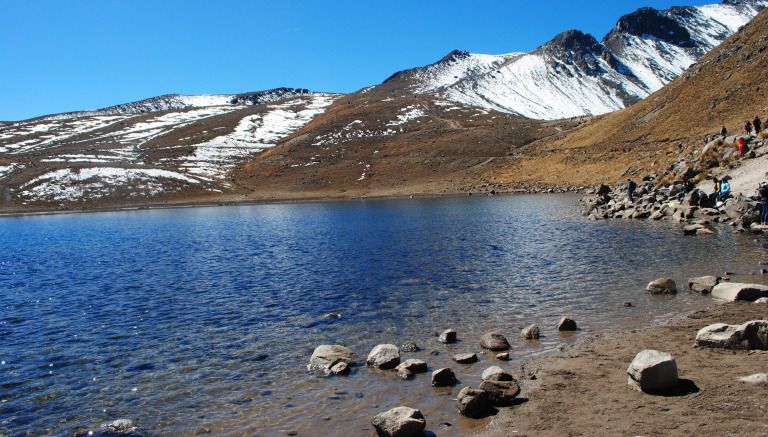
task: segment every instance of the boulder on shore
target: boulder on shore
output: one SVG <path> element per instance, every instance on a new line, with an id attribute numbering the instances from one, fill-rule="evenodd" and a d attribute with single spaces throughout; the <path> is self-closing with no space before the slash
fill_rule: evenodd
<path id="1" fill-rule="evenodd" d="M 457 407 L 461 415 L 472 418 L 481 418 L 487 416 L 491 408 L 489 399 L 488 392 L 470 387 L 464 387 L 457 396 Z"/>
<path id="2" fill-rule="evenodd" d="M 701 277 L 690 278 L 688 281 L 688 285 L 689 291 L 698 292 L 706 294 L 710 293 L 714 287 L 720 283 L 721 278 L 714 276 L 705 276 Z"/>
<path id="3" fill-rule="evenodd" d="M 675 294 L 677 290 L 675 281 L 670 278 L 659 278 L 649 283 L 646 288 L 646 291 L 653 295 L 666 294 Z"/>
<path id="4" fill-rule="evenodd" d="M 699 330 L 696 336 L 695 345 L 716 348 L 748 350 L 768 350 L 768 320 L 753 320 L 740 325 L 730 325 L 722 323 L 713 324 Z"/>
<path id="5" fill-rule="evenodd" d="M 643 350 L 636 355 L 627 370 L 629 375 L 628 384 L 635 389 L 647 393 L 651 393 L 662 392 L 673 388 L 678 385 L 678 374 L 676 362 L 670 354 L 654 350 Z"/>
<path id="6" fill-rule="evenodd" d="M 578 329 L 575 321 L 571 319 L 566 317 L 562 317 L 558 323 L 556 328 L 560 331 L 575 331 Z"/>
<path id="7" fill-rule="evenodd" d="M 339 373 L 330 371 L 338 364 L 346 364 L 345 368 L 349 366 L 353 363 L 353 354 L 351 350 L 346 347 L 338 345 L 319 345 L 314 351 L 307 366 L 308 371 L 313 372 L 321 371 L 326 374 L 333 373 Z"/>
<path id="8" fill-rule="evenodd" d="M 533 340 L 534 339 L 538 339 L 540 336 L 540 331 L 539 327 L 535 324 L 533 324 L 528 326 L 521 331 L 521 337 L 525 339 Z"/>
<path id="9" fill-rule="evenodd" d="M 509 373 L 497 366 L 491 366 L 483 371 L 481 378 L 484 381 L 515 381 L 515 378 Z"/>
<path id="10" fill-rule="evenodd" d="M 514 402 L 514 398 L 520 393 L 520 387 L 516 381 L 484 381 L 480 384 L 479 389 L 486 392 L 490 403 L 495 406 L 507 406 Z"/>
<path id="11" fill-rule="evenodd" d="M 423 437 L 426 426 L 426 421 L 421 411 L 410 407 L 400 406 L 378 414 L 373 418 L 372 423 L 379 437 Z"/>
<path id="12" fill-rule="evenodd" d="M 447 329 L 440 334 L 438 338 L 439 342 L 447 344 L 454 343 L 457 341 L 457 334 L 455 330 L 451 329 Z"/>
<path id="13" fill-rule="evenodd" d="M 457 381 L 454 372 L 449 368 L 442 368 L 436 370 L 432 373 L 431 384 L 434 387 L 441 387 L 454 385 Z"/>
<path id="14" fill-rule="evenodd" d="M 383 369 L 394 369 L 400 362 L 400 352 L 398 347 L 392 344 L 380 344 L 373 348 L 369 354 L 366 361 L 366 366 Z"/>
<path id="15" fill-rule="evenodd" d="M 730 301 L 744 300 L 749 301 L 754 301 L 760 298 L 768 297 L 768 286 L 757 284 L 751 284 L 728 282 L 722 282 L 713 287 L 711 293 L 712 297 L 723 300 Z"/>
<path id="16" fill-rule="evenodd" d="M 490 332 L 492 333 L 487 333 L 482 336 L 480 342 L 481 347 L 488 349 L 492 351 L 500 351 L 509 350 L 510 346 L 506 338 L 502 334 L 494 332 Z"/>

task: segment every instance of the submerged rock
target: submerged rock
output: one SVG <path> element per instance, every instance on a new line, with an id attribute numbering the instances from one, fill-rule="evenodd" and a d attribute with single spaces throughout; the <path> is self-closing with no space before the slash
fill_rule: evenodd
<path id="1" fill-rule="evenodd" d="M 321 371 L 327 374 L 331 373 L 331 368 L 338 363 L 343 363 L 350 366 L 353 362 L 353 354 L 351 350 L 346 347 L 338 345 L 321 345 L 316 347 L 307 366 L 308 371 L 313 372 Z"/>
<path id="2" fill-rule="evenodd" d="M 369 354 L 366 361 L 366 365 L 370 367 L 385 369 L 391 369 L 396 367 L 400 362 L 400 352 L 396 345 L 389 344 L 380 344 L 373 348 Z"/>
<path id="3" fill-rule="evenodd" d="M 722 323 L 713 324 L 699 330 L 696 336 L 695 345 L 708 347 L 730 349 L 761 350 L 768 350 L 768 321 L 764 320 L 753 320 L 740 325 L 730 325 Z"/>
<path id="4" fill-rule="evenodd" d="M 688 283 L 689 291 L 698 292 L 707 294 L 711 292 L 714 287 L 720 283 L 721 278 L 714 276 L 704 276 L 702 277 L 689 278 Z"/>
<path id="5" fill-rule="evenodd" d="M 404 342 L 400 347 L 400 351 L 410 353 L 419 351 L 420 349 L 416 343 L 414 342 Z"/>
<path id="6" fill-rule="evenodd" d="M 723 300 L 730 301 L 745 300 L 750 301 L 754 301 L 760 298 L 768 297 L 768 286 L 757 284 L 750 284 L 730 282 L 722 282 L 713 287 L 711 293 L 712 297 Z"/>
<path id="7" fill-rule="evenodd" d="M 629 375 L 628 384 L 637 390 L 648 393 L 662 392 L 673 388 L 678 385 L 678 375 L 677 366 L 675 361 L 670 354 L 654 350 L 643 350 L 635 356 L 627 370 Z"/>
<path id="8" fill-rule="evenodd" d="M 455 343 L 457 340 L 457 334 L 455 330 L 451 329 L 447 329 L 440 334 L 438 338 L 438 341 L 442 343 L 448 344 Z"/>
<path id="9" fill-rule="evenodd" d="M 540 330 L 536 323 L 528 326 L 521 331 L 521 336 L 522 338 L 531 340 L 535 339 L 539 339 L 540 335 Z"/>
<path id="10" fill-rule="evenodd" d="M 460 364 L 470 364 L 478 361 L 478 356 L 474 353 L 466 353 L 464 354 L 459 354 L 455 355 L 452 357 L 453 361 L 454 361 Z"/>
<path id="11" fill-rule="evenodd" d="M 480 344 L 482 348 L 488 349 L 492 351 L 498 351 L 509 350 L 510 346 L 506 338 L 502 334 L 494 332 L 484 334 L 481 338 Z"/>
<path id="12" fill-rule="evenodd" d="M 578 329 L 575 321 L 571 319 L 566 317 L 562 317 L 558 323 L 556 328 L 560 331 L 575 331 Z"/>
<path id="13" fill-rule="evenodd" d="M 653 295 L 664 294 L 675 294 L 677 290 L 675 281 L 670 278 L 659 278 L 649 283 L 646 288 L 646 291 Z"/>
<path id="14" fill-rule="evenodd" d="M 400 406 L 376 415 L 371 422 L 379 436 L 384 437 L 423 437 L 426 426 L 426 421 L 421 411 L 410 407 Z"/>
<path id="15" fill-rule="evenodd" d="M 435 370 L 432 374 L 431 383 L 432 387 L 439 387 L 450 386 L 454 385 L 457 381 L 454 372 L 449 368 L 443 368 Z"/>
<path id="16" fill-rule="evenodd" d="M 137 437 L 142 435 L 137 431 L 138 427 L 131 419 L 118 419 L 102 425 L 99 434 L 105 436 L 116 436 Z"/>

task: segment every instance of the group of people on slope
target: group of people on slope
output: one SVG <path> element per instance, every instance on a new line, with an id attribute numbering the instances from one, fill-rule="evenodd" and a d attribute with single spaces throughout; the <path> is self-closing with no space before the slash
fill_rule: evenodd
<path id="1" fill-rule="evenodd" d="M 753 135 L 758 136 L 762 130 L 762 120 L 756 115 L 752 121 L 747 120 L 743 122 L 742 129 L 743 127 L 743 134 L 747 136 Z M 747 145 L 746 140 L 742 137 L 737 140 L 737 144 L 740 156 L 744 156 L 747 152 Z M 704 140 L 704 144 L 707 144 L 718 136 L 716 135 L 705 135 Z M 728 130 L 724 125 L 720 131 L 720 135 L 723 139 L 728 136 Z"/>

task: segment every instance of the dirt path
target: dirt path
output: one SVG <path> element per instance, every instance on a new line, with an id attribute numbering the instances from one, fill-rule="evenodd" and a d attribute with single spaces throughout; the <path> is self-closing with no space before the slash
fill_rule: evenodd
<path id="1" fill-rule="evenodd" d="M 697 330 L 712 323 L 721 322 L 736 324 L 751 320 L 768 318 L 768 304 L 728 303 L 698 312 L 665 325 L 608 337 L 589 339 L 557 355 L 522 365 L 519 373 L 524 374 L 522 395 L 530 400 L 519 406 L 502 410 L 481 435 L 486 437 L 530 435 L 589 436 L 601 435 L 620 436 L 692 435 L 701 436 L 768 436 L 768 386 L 751 386 L 736 380 L 740 377 L 768 371 L 768 351 L 727 351 L 692 347 Z M 655 349 L 671 353 L 677 362 L 680 378 L 688 381 L 687 389 L 674 396 L 652 396 L 635 391 L 628 386 L 626 369 L 636 353 L 644 349 Z"/>

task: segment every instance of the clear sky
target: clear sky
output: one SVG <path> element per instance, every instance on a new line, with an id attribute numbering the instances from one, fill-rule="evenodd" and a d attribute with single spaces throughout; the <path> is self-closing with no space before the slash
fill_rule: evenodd
<path id="1" fill-rule="evenodd" d="M 398 70 L 420 66 L 436 61 L 452 49 L 493 54 L 532 50 L 562 31 L 575 28 L 601 39 L 621 16 L 645 5 L 663 9 L 675 5 L 699 5 L 718 1 L 656 0 L 508 0 L 486 1 L 447 0 L 437 1 L 415 0 L 360 1 L 282 0 L 0 0 L 0 120 L 17 120 L 45 114 L 102 107 L 164 94 L 239 93 L 283 86 L 308 88 L 319 91 L 349 92 L 380 82 Z"/>

